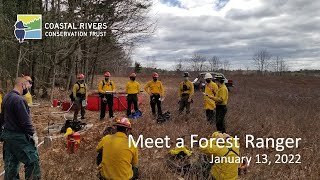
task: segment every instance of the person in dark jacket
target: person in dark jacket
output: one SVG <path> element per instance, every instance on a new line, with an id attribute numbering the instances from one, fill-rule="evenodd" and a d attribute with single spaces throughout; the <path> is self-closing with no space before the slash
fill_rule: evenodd
<path id="1" fill-rule="evenodd" d="M 2 106 L 2 110 L 3 124 L 0 124 L 0 127 L 3 127 L 3 132 L 1 135 L 2 140 L 4 141 L 3 150 L 3 156 L 5 172 L 4 179 L 7 180 L 19 179 L 19 172 L 20 162 L 24 163 L 25 171 L 25 179 L 37 180 L 40 179 L 40 172 L 39 157 L 38 152 L 36 147 L 38 142 L 38 138 L 33 127 L 30 115 L 30 111 L 28 105 L 26 101 L 23 97 L 28 91 L 29 82 L 23 78 L 18 77 L 15 82 L 15 86 L 13 90 L 6 95 L 3 100 Z"/>

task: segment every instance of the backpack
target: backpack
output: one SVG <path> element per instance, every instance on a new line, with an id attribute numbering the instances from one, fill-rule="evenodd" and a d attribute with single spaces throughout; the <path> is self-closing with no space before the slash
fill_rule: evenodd
<path id="1" fill-rule="evenodd" d="M 73 103 L 75 101 L 75 97 L 73 96 L 73 92 L 71 92 L 71 95 L 70 93 L 69 97 Z M 75 83 L 78 84 L 79 88 L 77 91 L 77 92 L 82 88 L 83 88 L 83 87 L 81 87 L 80 88 L 80 83 L 78 82 Z M 86 85 L 84 82 L 84 87 L 86 89 Z"/>
<path id="2" fill-rule="evenodd" d="M 72 130 L 76 132 L 81 130 L 82 129 L 86 126 L 86 123 L 82 123 L 81 121 L 77 120 L 66 120 L 64 126 L 61 128 L 60 133 L 65 133 L 68 127 L 69 129 L 69 126 Z"/>

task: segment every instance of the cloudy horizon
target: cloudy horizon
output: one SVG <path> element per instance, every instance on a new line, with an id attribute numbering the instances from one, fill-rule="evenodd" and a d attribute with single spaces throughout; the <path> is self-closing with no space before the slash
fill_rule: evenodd
<path id="1" fill-rule="evenodd" d="M 310 69 L 320 69 L 320 63 L 319 59 L 320 53 L 319 33 L 317 32 L 320 28 L 320 14 L 318 10 L 320 7 L 320 1 L 314 1 L 310 3 L 300 0 L 219 0 L 154 0 L 154 4 L 150 14 L 150 19 L 158 22 L 156 30 L 152 36 L 142 42 L 135 49 L 133 53 L 132 60 L 140 62 L 146 67 L 148 58 L 152 57 L 156 59 L 156 67 L 163 69 L 172 69 L 176 61 L 185 58 L 190 58 L 195 53 L 199 53 L 209 58 L 215 56 L 219 57 L 230 62 L 230 69 L 254 69 L 252 58 L 253 54 L 260 50 L 267 50 L 273 57 L 280 56 L 288 63 L 289 70 Z"/>

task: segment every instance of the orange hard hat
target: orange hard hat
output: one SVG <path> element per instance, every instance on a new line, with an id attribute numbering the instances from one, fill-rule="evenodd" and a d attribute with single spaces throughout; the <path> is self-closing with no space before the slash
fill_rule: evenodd
<path id="1" fill-rule="evenodd" d="M 110 77 L 111 75 L 109 71 L 108 71 L 106 72 L 105 72 L 104 76 L 106 77 Z"/>
<path id="2" fill-rule="evenodd" d="M 158 78 L 159 77 L 158 73 L 154 72 L 152 75 L 153 78 Z"/>
<path id="3" fill-rule="evenodd" d="M 136 73 L 132 73 L 129 77 L 136 77 Z"/>
<path id="4" fill-rule="evenodd" d="M 130 128 L 131 130 L 131 124 L 128 118 L 122 117 L 120 119 L 119 117 L 114 125 L 115 126 L 119 126 L 127 128 Z"/>
<path id="5" fill-rule="evenodd" d="M 84 77 L 84 74 L 78 74 L 77 78 L 81 80 L 84 79 L 85 75 Z"/>

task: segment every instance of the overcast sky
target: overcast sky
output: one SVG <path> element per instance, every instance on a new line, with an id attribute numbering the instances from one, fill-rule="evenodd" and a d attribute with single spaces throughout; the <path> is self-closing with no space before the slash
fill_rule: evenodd
<path id="1" fill-rule="evenodd" d="M 274 56 L 280 56 L 289 63 L 290 70 L 309 69 L 320 69 L 320 1 L 316 0 L 312 1 L 300 0 L 222 0 L 219 4 L 217 0 L 154 0 L 154 5 L 150 15 L 151 19 L 158 21 L 157 30 L 153 35 L 140 44 L 135 50 L 133 54 L 133 60 L 141 62 L 146 66 L 146 60 L 148 56 L 154 56 L 157 61 L 156 66 L 165 69 L 173 69 L 175 62 L 180 58 L 189 58 L 195 53 L 200 53 L 208 57 L 218 56 L 231 62 L 231 69 L 246 69 L 247 67 L 254 68 L 252 64 L 252 57 L 255 52 L 261 49 L 266 49 Z"/>

